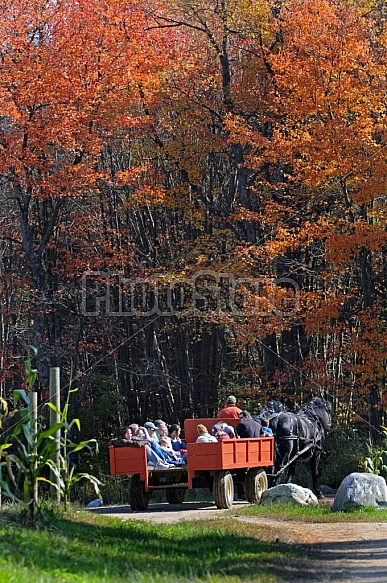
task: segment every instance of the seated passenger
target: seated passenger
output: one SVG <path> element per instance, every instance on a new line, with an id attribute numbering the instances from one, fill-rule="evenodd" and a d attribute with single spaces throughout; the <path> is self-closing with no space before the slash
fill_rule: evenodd
<path id="1" fill-rule="evenodd" d="M 168 435 L 168 430 L 165 421 L 159 419 L 154 421 L 154 424 L 156 428 L 155 435 L 155 439 L 156 437 L 158 444 L 162 435 Z"/>
<path id="2" fill-rule="evenodd" d="M 159 457 L 165 462 L 173 466 L 181 465 L 185 463 L 185 460 L 181 458 L 176 459 L 174 455 L 166 451 L 161 447 L 160 443 L 154 439 L 150 438 L 146 428 L 144 426 L 143 430 L 144 429 L 150 441 L 150 446 L 152 450 L 156 452 Z M 167 440 L 169 445 L 169 440 L 168 436 L 165 436 Z"/>
<path id="3" fill-rule="evenodd" d="M 170 440 L 165 436 L 161 436 L 159 445 L 163 450 L 164 451 L 171 455 L 174 459 L 177 459 L 182 456 L 180 456 L 180 452 L 176 452 L 172 447 L 170 443 Z"/>
<path id="4" fill-rule="evenodd" d="M 148 465 L 154 465 L 158 469 L 166 469 L 184 464 L 186 460 L 182 458 L 177 459 L 172 455 L 162 449 L 157 441 L 152 437 L 150 435 L 147 428 L 136 423 L 129 425 L 126 429 L 130 431 L 131 435 L 130 439 L 131 443 L 140 443 L 146 446 L 147 450 Z M 163 463 L 165 467 L 160 467 Z"/>
<path id="5" fill-rule="evenodd" d="M 131 429 L 132 436 L 132 440 L 137 441 L 142 441 L 146 439 L 150 440 L 149 439 L 149 434 L 144 430 L 146 429 L 142 427 L 138 424 L 134 423 L 129 426 L 130 431 Z"/>
<path id="6" fill-rule="evenodd" d="M 156 434 L 156 428 L 155 424 L 149 421 L 148 421 L 144 423 L 144 428 L 147 429 L 149 436 L 151 440 L 156 440 L 158 443 L 158 440 Z"/>
<path id="7" fill-rule="evenodd" d="M 253 420 L 250 413 L 245 410 L 240 413 L 240 421 L 235 430 L 237 435 L 242 438 L 249 438 L 260 437 L 263 433 L 261 424 L 257 421 Z"/>
<path id="8" fill-rule="evenodd" d="M 166 436 L 162 436 L 161 438 L 160 436 L 160 444 L 159 444 L 162 449 L 169 454 L 180 463 L 186 463 L 187 461 L 187 451 L 183 449 L 176 451 L 171 447 L 169 440 Z"/>
<path id="9" fill-rule="evenodd" d="M 225 440 L 229 440 L 230 436 L 220 424 L 215 424 L 212 428 L 212 434 L 218 441 Z"/>
<path id="10" fill-rule="evenodd" d="M 168 434 L 168 428 L 166 424 L 164 423 L 159 423 L 157 426 L 155 423 L 156 427 L 156 433 L 155 431 L 159 444 L 160 442 L 161 437 L 167 437 L 167 438 L 169 441 L 172 448 L 172 444 Z"/>
<path id="11" fill-rule="evenodd" d="M 202 424 L 198 424 L 197 427 L 198 437 L 195 442 L 217 442 L 217 438 L 209 434 L 207 427 Z"/>
<path id="12" fill-rule="evenodd" d="M 150 442 L 150 446 L 152 450 L 156 452 L 158 456 L 162 458 L 165 462 L 174 466 L 179 465 L 186 462 L 186 456 L 185 459 L 177 458 L 172 454 L 166 451 L 161 447 L 156 435 L 157 434 L 159 435 L 159 439 L 161 439 L 161 435 L 156 430 L 155 424 L 149 421 L 145 423 L 142 429 L 146 434 L 147 438 Z M 168 436 L 165 436 L 168 442 L 169 447 L 171 447 Z M 167 431 L 167 427 L 164 432 L 163 428 L 160 433 L 164 433 Z"/>
<path id="13" fill-rule="evenodd" d="M 126 426 L 125 426 L 120 429 L 120 433 L 118 437 L 114 438 L 111 439 L 108 443 L 108 445 L 112 445 L 115 447 L 124 447 L 132 444 L 133 443 L 132 438 L 132 433 L 130 427 Z"/>
<path id="14" fill-rule="evenodd" d="M 234 428 L 232 425 L 228 425 L 225 421 L 220 421 L 219 424 L 221 428 L 222 426 L 223 431 L 227 433 L 229 435 L 230 439 L 235 439 L 236 437 Z"/>
<path id="15" fill-rule="evenodd" d="M 181 441 L 180 434 L 181 430 L 180 425 L 176 424 L 172 424 L 170 427 L 169 434 L 169 438 L 170 438 L 173 450 L 177 452 L 180 452 L 181 446 Z"/>

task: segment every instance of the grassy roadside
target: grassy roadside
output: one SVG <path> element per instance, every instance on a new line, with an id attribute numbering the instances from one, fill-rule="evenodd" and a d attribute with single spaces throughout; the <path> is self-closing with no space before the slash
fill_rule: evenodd
<path id="1" fill-rule="evenodd" d="M 50 512 L 51 526 L 46 523 L 35 529 L 29 529 L 5 515 L 0 516 L 0 583 L 99 583 L 115 583 L 132 581 L 136 583 L 192 582 L 209 583 L 231 582 L 236 583 L 256 582 L 275 583 L 282 580 L 284 563 L 291 568 L 300 559 L 300 552 L 290 546 L 266 543 L 259 540 L 259 530 L 245 534 L 242 525 L 236 524 L 232 517 L 204 522 L 191 522 L 169 525 L 153 525 L 133 520 L 125 521 L 82 511 L 63 514 Z"/>
<path id="2" fill-rule="evenodd" d="M 332 512 L 330 503 L 322 503 L 317 507 L 302 507 L 289 504 L 259 505 L 246 506 L 241 509 L 233 513 L 248 516 L 255 516 L 287 521 L 295 521 L 307 523 L 332 523 L 355 522 L 387 522 L 387 509 L 377 509 L 373 507 L 364 507 L 359 510 L 348 512 Z"/>
<path id="3" fill-rule="evenodd" d="M 242 523 L 235 521 L 235 511 L 218 519 L 205 522 L 154 525 L 134 520 L 123 522 L 119 519 L 83 511 L 65 513 L 49 510 L 45 512 L 50 522 L 41 522 L 37 528 L 31 529 L 21 526 L 12 514 L 0 514 L 0 583 L 117 583 L 132 581 L 136 583 L 162 583 L 173 581 L 177 583 L 250 583 L 275 583 L 292 580 L 293 575 L 299 577 L 305 557 L 301 548 L 286 544 L 263 542 L 260 538 L 261 528 L 258 524 L 247 529 Z M 299 508 L 291 506 L 248 506 L 237 511 L 238 515 L 258 516 L 308 522 L 387 521 L 387 511 L 368 510 L 349 514 L 332 513 L 329 508 Z"/>

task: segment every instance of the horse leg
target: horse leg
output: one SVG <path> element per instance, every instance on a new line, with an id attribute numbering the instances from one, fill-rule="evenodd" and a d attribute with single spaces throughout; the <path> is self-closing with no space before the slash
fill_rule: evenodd
<path id="1" fill-rule="evenodd" d="M 271 472 L 273 475 L 270 479 L 270 487 L 273 487 L 278 485 L 280 481 L 280 475 L 277 475 L 280 468 L 281 458 L 279 451 L 275 448 L 274 464 L 272 467 Z"/>
<path id="2" fill-rule="evenodd" d="M 324 497 L 319 487 L 319 464 L 321 456 L 321 450 L 313 455 L 310 461 L 311 466 L 312 478 L 313 487 L 313 491 L 318 499 L 323 499 Z"/>
<path id="3" fill-rule="evenodd" d="M 284 469 L 287 465 L 291 456 L 293 445 L 291 441 L 282 441 L 275 459 L 275 473 L 278 474 L 273 481 L 273 485 L 277 485 L 280 484 L 284 474 L 283 467 Z M 289 470 L 285 470 L 286 473 Z"/>
<path id="4" fill-rule="evenodd" d="M 292 483 L 295 474 L 296 466 L 296 461 L 295 461 L 289 465 L 288 470 L 287 479 L 287 483 Z"/>

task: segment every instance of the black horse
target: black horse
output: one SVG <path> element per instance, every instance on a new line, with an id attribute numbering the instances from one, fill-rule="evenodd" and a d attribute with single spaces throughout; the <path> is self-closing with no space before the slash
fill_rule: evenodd
<path id="1" fill-rule="evenodd" d="M 300 409 L 295 413 L 284 411 L 274 418 L 275 427 L 269 424 L 275 436 L 275 457 L 274 476 L 272 485 L 276 485 L 280 482 L 283 471 L 287 470 L 287 482 L 291 482 L 294 476 L 297 462 L 310 460 L 312 473 L 313 491 L 319 499 L 323 497 L 319 489 L 319 464 L 326 434 L 331 428 L 331 415 L 332 407 L 329 401 L 319 397 L 314 397 L 308 405 Z"/>
<path id="2" fill-rule="evenodd" d="M 270 427 L 275 435 L 277 420 L 280 413 L 286 411 L 284 404 L 279 400 L 271 399 L 265 407 L 261 409 L 259 415 L 253 416 L 253 419 L 258 421 L 264 427 Z"/>

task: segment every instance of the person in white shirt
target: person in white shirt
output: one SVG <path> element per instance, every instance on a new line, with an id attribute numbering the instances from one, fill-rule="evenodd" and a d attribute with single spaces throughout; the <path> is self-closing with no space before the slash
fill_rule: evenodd
<path id="1" fill-rule="evenodd" d="M 198 424 L 197 427 L 198 437 L 195 442 L 217 442 L 217 439 L 209 433 L 207 427 L 202 424 Z"/>

